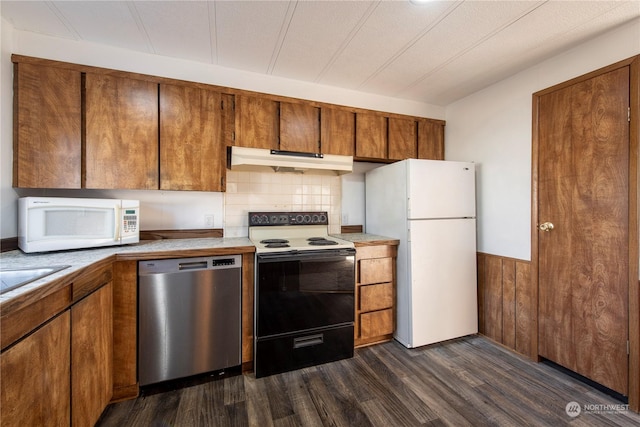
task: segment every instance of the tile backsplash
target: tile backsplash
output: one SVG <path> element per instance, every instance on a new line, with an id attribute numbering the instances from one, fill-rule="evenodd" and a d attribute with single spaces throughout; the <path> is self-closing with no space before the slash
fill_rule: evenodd
<path id="1" fill-rule="evenodd" d="M 225 237 L 240 237 L 248 235 L 248 211 L 327 211 L 329 218 L 329 233 L 340 233 L 341 219 L 341 177 L 333 175 L 304 174 L 283 172 L 258 172 L 232 171 L 228 170 L 225 196 L 224 231 Z"/>

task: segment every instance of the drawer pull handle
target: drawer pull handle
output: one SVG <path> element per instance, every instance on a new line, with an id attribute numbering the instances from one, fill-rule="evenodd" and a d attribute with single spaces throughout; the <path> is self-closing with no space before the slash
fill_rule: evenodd
<path id="1" fill-rule="evenodd" d="M 311 335 L 303 337 L 298 338 L 294 338 L 293 347 L 295 349 L 318 345 L 323 343 L 323 334 L 314 334 L 316 335 Z"/>

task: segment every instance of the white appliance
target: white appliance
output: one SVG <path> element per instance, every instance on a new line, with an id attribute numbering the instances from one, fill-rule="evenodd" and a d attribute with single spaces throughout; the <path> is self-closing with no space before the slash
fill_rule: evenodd
<path id="1" fill-rule="evenodd" d="M 129 244 L 139 242 L 139 200 L 41 197 L 25 197 L 18 200 L 18 245 L 21 250 L 28 253 Z"/>
<path id="2" fill-rule="evenodd" d="M 410 159 L 379 167 L 366 173 L 366 232 L 400 239 L 397 262 L 397 327 L 394 338 L 407 347 L 412 348 L 471 334 L 478 333 L 477 308 L 475 175 L 474 163 Z"/>
<path id="3" fill-rule="evenodd" d="M 233 170 L 290 172 L 341 175 L 351 173 L 353 168 L 353 157 L 351 156 L 316 153 L 298 152 L 233 146 L 228 148 L 228 167 Z"/>

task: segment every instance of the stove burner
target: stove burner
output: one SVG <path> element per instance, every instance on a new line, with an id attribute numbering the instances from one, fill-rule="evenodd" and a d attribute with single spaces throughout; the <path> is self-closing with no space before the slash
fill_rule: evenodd
<path id="1" fill-rule="evenodd" d="M 285 239 L 267 239 L 259 241 L 262 244 L 284 244 L 289 243 L 289 241 Z"/>
<path id="2" fill-rule="evenodd" d="M 266 248 L 285 248 L 289 247 L 289 241 L 284 239 L 281 239 L 273 238 L 271 239 L 265 239 L 260 241 L 260 243 L 265 245 Z"/>
<path id="3" fill-rule="evenodd" d="M 325 237 L 312 237 L 308 239 L 309 245 L 314 246 L 323 246 L 336 245 L 339 243 L 338 242 L 324 238 Z"/>
<path id="4" fill-rule="evenodd" d="M 283 242 L 269 243 L 265 244 L 265 247 L 268 248 L 285 248 L 289 247 L 289 244 L 285 241 Z"/>

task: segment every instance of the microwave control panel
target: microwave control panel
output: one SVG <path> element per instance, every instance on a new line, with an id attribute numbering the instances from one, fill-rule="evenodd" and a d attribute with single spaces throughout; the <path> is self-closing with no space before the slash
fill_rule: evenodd
<path id="1" fill-rule="evenodd" d="M 138 230 L 138 214 L 139 208 L 126 208 L 121 212 L 123 212 L 122 219 L 122 230 L 124 234 L 131 233 L 136 233 Z"/>

